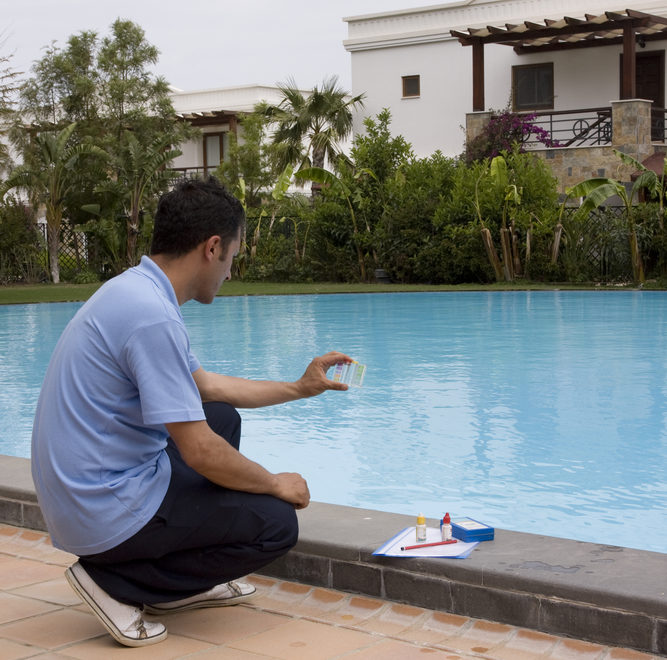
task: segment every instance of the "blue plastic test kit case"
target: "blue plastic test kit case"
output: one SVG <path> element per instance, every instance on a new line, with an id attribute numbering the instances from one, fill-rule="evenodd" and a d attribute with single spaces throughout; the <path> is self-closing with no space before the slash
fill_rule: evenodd
<path id="1" fill-rule="evenodd" d="M 457 539 L 466 542 L 484 541 L 493 540 L 494 536 L 494 528 L 477 521 L 470 518 L 462 518 L 451 523 L 452 529 L 452 536 Z"/>

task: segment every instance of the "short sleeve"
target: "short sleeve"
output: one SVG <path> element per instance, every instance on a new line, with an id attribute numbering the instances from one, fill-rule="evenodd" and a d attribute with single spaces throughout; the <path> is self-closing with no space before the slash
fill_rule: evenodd
<path id="1" fill-rule="evenodd" d="M 201 364 L 197 357 L 190 351 L 188 356 L 190 373 L 193 373 L 198 370 L 201 366 Z"/>
<path id="2" fill-rule="evenodd" d="M 130 337 L 125 346 L 125 355 L 128 368 L 136 385 L 139 395 L 143 422 L 148 425 L 164 424 L 173 422 L 196 421 L 205 419 L 200 395 L 191 373 L 198 368 L 199 363 L 190 350 L 188 337 L 184 327 L 176 321 L 166 321 L 139 329 Z"/>

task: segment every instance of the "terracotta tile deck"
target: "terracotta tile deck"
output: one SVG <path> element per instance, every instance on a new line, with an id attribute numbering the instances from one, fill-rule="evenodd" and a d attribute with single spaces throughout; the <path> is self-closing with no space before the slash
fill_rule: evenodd
<path id="1" fill-rule="evenodd" d="M 483 658 L 491 660 L 648 660 L 657 657 L 626 649 L 608 647 L 499 624 L 258 576 L 249 578 L 259 587 L 255 602 L 229 608 L 198 610 L 162 617 L 170 636 L 160 644 L 132 650 L 116 644 L 68 586 L 62 572 L 75 558 L 52 547 L 46 534 L 0 524 L 0 660 L 12 660 L 21 658 L 103 660 L 116 658 L 208 660 L 221 657 L 227 660 L 467 660 Z"/>

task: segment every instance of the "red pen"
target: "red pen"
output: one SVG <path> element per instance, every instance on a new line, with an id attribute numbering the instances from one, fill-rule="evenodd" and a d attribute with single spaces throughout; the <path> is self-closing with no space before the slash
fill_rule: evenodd
<path id="1" fill-rule="evenodd" d="M 406 546 L 399 548 L 403 551 L 421 548 L 437 546 L 451 544 L 457 542 L 457 539 L 451 539 L 451 540 L 436 542 L 428 543 L 424 543 L 416 545 Z"/>

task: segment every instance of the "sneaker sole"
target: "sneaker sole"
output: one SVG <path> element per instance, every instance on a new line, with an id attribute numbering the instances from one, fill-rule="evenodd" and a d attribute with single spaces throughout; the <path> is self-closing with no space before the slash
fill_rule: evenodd
<path id="1" fill-rule="evenodd" d="M 134 647 L 139 647 L 154 644 L 163 641 L 167 636 L 166 628 L 162 633 L 141 639 L 135 639 L 125 636 L 113 623 L 107 616 L 94 599 L 86 590 L 80 582 L 72 570 L 69 567 L 65 572 L 65 577 L 72 588 L 93 611 L 99 620 L 108 632 L 116 641 L 125 646 Z"/>
<path id="2" fill-rule="evenodd" d="M 163 608 L 147 604 L 144 605 L 144 612 L 157 615 L 176 613 L 195 609 L 232 606 L 251 600 L 256 594 L 256 590 L 251 593 L 222 599 L 215 599 L 196 601 L 192 603 L 171 608 Z"/>

